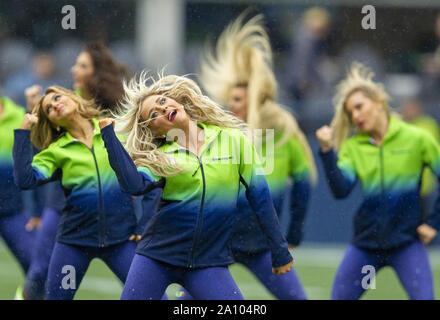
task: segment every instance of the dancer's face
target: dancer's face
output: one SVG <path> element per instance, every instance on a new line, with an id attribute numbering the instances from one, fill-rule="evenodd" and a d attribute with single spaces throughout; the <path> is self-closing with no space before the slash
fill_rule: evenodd
<path id="1" fill-rule="evenodd" d="M 83 51 L 77 58 L 75 65 L 71 67 L 71 72 L 73 76 L 74 80 L 74 88 L 77 89 L 84 90 L 86 87 L 87 80 L 92 76 L 94 72 L 94 68 L 92 59 L 89 53 Z"/>
<path id="2" fill-rule="evenodd" d="M 182 104 L 179 103 L 173 99 L 163 95 L 151 95 L 144 100 L 141 106 L 141 116 L 143 120 L 148 120 L 148 125 L 155 134 L 157 136 L 165 135 L 169 130 L 176 128 L 184 128 L 188 123 L 190 119 L 186 113 Z"/>
<path id="3" fill-rule="evenodd" d="M 43 99 L 42 104 L 43 111 L 46 115 L 50 122 L 55 126 L 64 126 L 69 118 L 77 112 L 78 108 L 78 104 L 68 96 L 60 94 L 61 93 L 51 92 L 46 95 Z"/>
<path id="4" fill-rule="evenodd" d="M 387 115 L 383 111 L 383 107 L 382 103 L 374 101 L 366 96 L 362 91 L 355 91 L 348 97 L 345 104 L 345 108 L 353 124 L 358 127 L 361 131 L 369 133 L 376 129 L 381 122 L 379 118 Z"/>
<path id="5" fill-rule="evenodd" d="M 231 112 L 238 118 L 244 121 L 248 120 L 247 119 L 247 88 L 242 86 L 238 86 L 233 88 L 230 92 L 228 103 L 228 107 Z"/>

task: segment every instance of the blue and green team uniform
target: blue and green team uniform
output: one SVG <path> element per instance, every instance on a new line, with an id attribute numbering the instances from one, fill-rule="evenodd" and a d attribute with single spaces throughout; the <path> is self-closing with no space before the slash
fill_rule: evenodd
<path id="1" fill-rule="evenodd" d="M 22 299 L 35 300 L 40 300 L 44 299 L 46 282 L 50 259 L 55 244 L 57 229 L 60 217 L 65 204 L 65 197 L 59 181 L 54 181 L 38 187 L 32 191 L 32 198 L 30 199 L 34 205 L 31 211 L 32 215 L 41 219 L 40 227 L 36 231 L 34 247 L 31 262 L 23 289 L 23 294 Z M 33 154 L 39 153 L 37 149 L 33 147 Z"/>
<path id="2" fill-rule="evenodd" d="M 184 171 L 173 176 L 160 179 L 147 168 L 143 167 L 136 168 L 132 160 L 116 137 L 111 125 L 104 128 L 102 134 L 108 151 L 110 163 L 115 171 L 122 188 L 128 193 L 136 195 L 146 193 L 158 186 L 163 186 L 162 197 L 158 211 L 149 221 L 137 249 L 122 295 L 122 299 L 159 299 L 170 283 L 178 283 L 185 287 L 195 299 L 242 299 L 242 296 L 226 267 L 234 262 L 231 243 L 231 235 L 240 189 L 245 188 L 247 198 L 267 238 L 271 254 L 271 264 L 275 267 L 284 265 L 290 262 L 292 258 L 287 248 L 287 243 L 281 232 L 278 220 L 264 175 L 257 174 L 259 168 L 258 157 L 252 144 L 239 130 L 197 123 L 205 132 L 205 140 L 199 156 L 193 154 L 175 142 L 168 142 L 161 146 L 160 150 L 174 157 Z"/>
<path id="3" fill-rule="evenodd" d="M 72 299 L 86 271 L 91 260 L 96 257 L 101 258 L 118 277 L 121 281 L 125 281 L 134 252 L 136 244 L 127 240 L 131 235 L 139 233 L 143 226 L 137 224 L 133 209 L 131 197 L 121 191 L 116 177 L 109 164 L 107 154 L 96 119 L 93 119 L 94 135 L 91 149 L 75 139 L 68 132 L 32 158 L 30 135 L 30 130 L 15 130 L 14 155 L 14 173 L 16 183 L 23 189 L 31 189 L 51 181 L 60 180 L 66 199 L 58 227 L 56 241 L 49 267 L 46 296 L 47 299 Z M 76 285 L 71 289 L 64 289 L 61 282 L 66 272 L 63 267 L 67 265 L 74 266 L 76 271 Z"/>
<path id="4" fill-rule="evenodd" d="M 59 181 L 55 181 L 41 186 L 33 191 L 33 199 L 30 200 L 35 204 L 32 212 L 34 216 L 41 218 L 41 226 L 37 231 L 35 242 L 35 246 L 31 264 L 26 279 L 23 291 L 23 298 L 34 300 L 44 299 L 45 286 L 46 282 L 50 259 L 55 244 L 57 228 L 62 210 L 65 205 L 65 197 Z M 75 93 L 81 96 L 81 92 L 77 89 Z M 38 153 L 38 150 L 34 149 L 34 154 Z"/>
<path id="5" fill-rule="evenodd" d="M 57 228 L 62 210 L 65 205 L 65 197 L 59 181 L 55 181 L 41 186 L 34 191 L 35 203 L 35 210 L 32 210 L 33 215 L 41 217 L 41 226 L 37 231 L 32 261 L 26 279 L 23 292 L 23 296 L 27 299 L 44 299 L 45 287 L 50 259 L 55 243 Z M 153 194 L 146 197 L 137 197 L 134 201 L 134 207 L 136 215 L 140 219 L 144 219 L 138 223 L 145 226 L 146 220 L 151 214 L 151 209 L 147 204 L 147 200 L 155 202 Z M 75 93 L 81 96 L 81 92 L 77 89 Z M 34 153 L 38 152 L 36 149 Z"/>
<path id="6" fill-rule="evenodd" d="M 438 230 L 440 226 L 440 198 L 437 198 L 433 213 L 424 221 L 421 214 L 420 201 L 420 188 L 423 169 L 427 166 L 440 178 L 440 149 L 438 143 L 426 132 L 394 117 L 390 117 L 389 126 L 381 146 L 377 146 L 372 138 L 365 133 L 356 134 L 344 142 L 337 158 L 333 151 L 320 154 L 331 189 L 336 198 L 345 198 L 353 188 L 357 180 L 361 182 L 364 195 L 364 199 L 354 218 L 354 237 L 337 272 L 332 292 L 332 299 L 358 299 L 368 286 L 362 286 L 362 278 L 367 275 L 362 271 L 364 266 L 371 265 L 377 270 L 388 265 L 394 268 L 403 286 L 411 299 L 433 299 L 433 291 L 432 274 L 426 249 L 419 239 L 416 229 L 420 224 L 425 223 Z"/>
<path id="7" fill-rule="evenodd" d="M 13 159 L 12 155 L 14 139 L 13 130 L 19 128 L 24 116 L 25 112 L 23 108 L 16 105 L 13 101 L 6 97 L 0 97 L 0 102 L 4 107 L 3 113 L 0 117 L 0 191 L 0 234 L 7 245 L 20 264 L 25 274 L 30 266 L 34 237 L 34 233 L 26 232 L 25 227 L 29 217 L 24 211 L 21 190 L 14 184 L 13 173 Z"/>
<path id="8" fill-rule="evenodd" d="M 276 211 L 280 217 L 287 192 L 289 179 L 293 179 L 293 186 L 291 192 L 289 209 L 290 213 L 290 221 L 286 239 L 289 244 L 298 246 L 302 238 L 302 227 L 306 213 L 310 190 L 310 170 L 305 151 L 296 137 L 293 136 L 280 145 L 284 133 L 280 132 L 273 137 L 273 148 L 267 148 L 268 136 L 263 138 L 260 151 L 265 159 L 263 165 L 267 182 Z M 307 299 L 299 280 L 293 268 L 289 273 L 279 276 L 273 276 L 270 260 L 270 249 L 266 238 L 252 209 L 247 201 L 245 191 L 241 188 L 232 237 L 232 248 L 235 261 L 241 263 L 251 270 L 277 299 Z M 178 300 L 192 299 L 182 287 L 178 294 Z"/>

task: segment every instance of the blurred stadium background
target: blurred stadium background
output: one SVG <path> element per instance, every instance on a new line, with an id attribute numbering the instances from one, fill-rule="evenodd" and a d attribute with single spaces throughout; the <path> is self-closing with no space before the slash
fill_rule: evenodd
<path id="1" fill-rule="evenodd" d="M 333 111 L 331 101 L 335 84 L 341 79 L 352 61 L 360 61 L 371 67 L 394 99 L 390 105 L 397 110 L 410 99 L 417 99 L 423 107 L 424 113 L 439 121 L 440 75 L 440 0 L 379 0 L 361 4 L 356 0 L 309 1 L 303 0 L 262 0 L 258 1 L 202 0 L 68 0 L 10 0 L 0 2 L 0 92 L 24 106 L 23 89 L 37 82 L 45 87 L 54 83 L 72 88 L 71 67 L 86 41 L 105 40 L 116 58 L 138 72 L 145 68 L 155 72 L 166 66 L 166 73 L 190 74 L 196 78 L 199 65 L 199 57 L 207 40 L 213 43 L 225 26 L 247 8 L 251 8 L 250 14 L 264 13 L 274 53 L 274 66 L 280 86 L 279 100 L 292 110 L 315 152 L 318 146 L 313 131 L 330 121 Z M 294 252 L 297 270 L 310 299 L 328 299 L 335 270 L 351 237 L 353 215 L 360 202 L 359 185 L 348 199 L 336 201 L 332 198 L 319 162 L 317 162 L 320 178 L 313 192 L 304 228 L 304 243 Z M 118 299 L 121 291 L 120 285 L 101 262 L 95 261 L 78 292 L 78 299 Z M 4 246 L 0 246 L 0 299 L 10 299 L 22 278 L 18 266 Z M 364 299 L 405 299 L 406 296 L 392 270 L 380 271 L 376 283 L 377 289 L 369 291 Z M 270 295 L 241 266 L 232 266 L 233 273 L 247 298 L 270 299 Z M 360 24 L 364 15 L 360 12 L 366 3 L 376 8 L 376 30 L 364 30 Z M 67 4 L 76 8 L 76 30 L 65 30 L 61 27 L 62 9 Z M 440 252 L 437 247 L 440 242 L 437 238 L 430 247 L 431 260 L 435 275 L 435 288 L 440 290 Z M 321 9 L 318 14 L 311 14 L 309 9 L 318 5 Z"/>

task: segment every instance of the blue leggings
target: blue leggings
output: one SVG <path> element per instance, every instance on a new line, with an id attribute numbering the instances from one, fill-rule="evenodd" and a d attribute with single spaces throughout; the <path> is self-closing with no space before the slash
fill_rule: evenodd
<path id="1" fill-rule="evenodd" d="M 136 247 L 136 243 L 131 241 L 127 241 L 120 244 L 102 248 L 73 246 L 60 243 L 55 244 L 50 262 L 47 281 L 46 300 L 72 300 L 87 270 L 90 263 L 93 258 L 98 258 L 104 261 L 120 280 L 123 284 L 125 282 Z M 66 266 L 72 266 L 75 270 L 73 273 L 71 267 L 66 268 Z"/>
<path id="2" fill-rule="evenodd" d="M 248 268 L 261 282 L 277 299 L 284 300 L 306 300 L 306 296 L 299 280 L 293 268 L 287 273 L 283 275 L 276 275 L 272 273 L 272 269 L 271 254 L 269 250 L 260 254 L 253 254 L 235 253 L 234 256 L 235 261 L 242 264 Z M 192 298 L 184 288 L 181 288 L 177 294 L 178 296 L 177 300 L 191 300 Z"/>
<path id="3" fill-rule="evenodd" d="M 24 211 L 20 213 L 9 216 L 0 216 L 0 234 L 4 241 L 19 263 L 24 273 L 26 274 L 30 266 L 34 243 L 35 233 L 26 231 L 25 226 L 28 221 L 28 217 Z"/>
<path id="4" fill-rule="evenodd" d="M 360 298 L 364 291 L 362 279 L 367 276 L 370 272 L 365 270 L 362 274 L 362 270 L 365 265 L 370 265 L 374 267 L 377 273 L 383 266 L 391 266 L 395 271 L 410 299 L 418 299 L 429 300 L 434 299 L 432 273 L 426 248 L 421 242 L 417 240 L 404 247 L 392 250 L 370 251 L 364 250 L 352 245 L 349 246 L 339 267 L 336 274 L 331 295 L 332 299 L 354 300 Z M 376 286 L 380 286 L 379 282 Z"/>
<path id="5" fill-rule="evenodd" d="M 151 259 L 142 255 L 136 254 L 133 260 L 121 297 L 122 300 L 159 300 L 162 296 L 168 286 L 172 283 L 178 283 L 186 287 L 193 297 L 200 300 L 243 300 L 243 296 L 234 281 L 227 267 L 212 267 L 192 269 L 174 266 Z"/>
<path id="6" fill-rule="evenodd" d="M 37 299 L 40 300 L 44 299 L 45 287 L 51 255 L 55 244 L 58 223 L 61 215 L 51 208 L 46 208 L 43 212 L 41 226 L 37 231 L 34 248 L 34 252 L 32 256 L 32 262 L 26 277 L 26 282 L 24 286 L 23 295 L 26 300 L 33 300 Z"/>

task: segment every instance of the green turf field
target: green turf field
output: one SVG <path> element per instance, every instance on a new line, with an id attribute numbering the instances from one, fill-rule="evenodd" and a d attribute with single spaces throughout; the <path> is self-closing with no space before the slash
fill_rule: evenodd
<path id="1" fill-rule="evenodd" d="M 345 246 L 324 246 L 320 244 L 305 244 L 293 252 L 296 270 L 302 282 L 309 299 L 329 299 L 334 274 L 344 252 Z M 119 282 L 115 277 L 100 260 L 94 260 L 91 265 L 76 295 L 76 299 L 119 299 L 122 288 Z M 18 264 L 7 250 L 4 245 L 0 243 L 0 299 L 5 300 L 12 299 L 18 284 L 24 280 Z M 384 267 L 378 274 L 376 280 L 376 289 L 367 291 L 362 299 L 407 299 L 406 294 L 403 290 L 393 270 Z M 240 265 L 233 265 L 230 269 L 243 294 L 246 299 L 274 299 L 257 280 L 253 275 Z M 440 248 L 429 248 L 431 263 L 434 275 L 436 299 L 440 291 Z M 167 291 L 170 299 L 174 299 L 177 286 L 172 284 Z"/>

